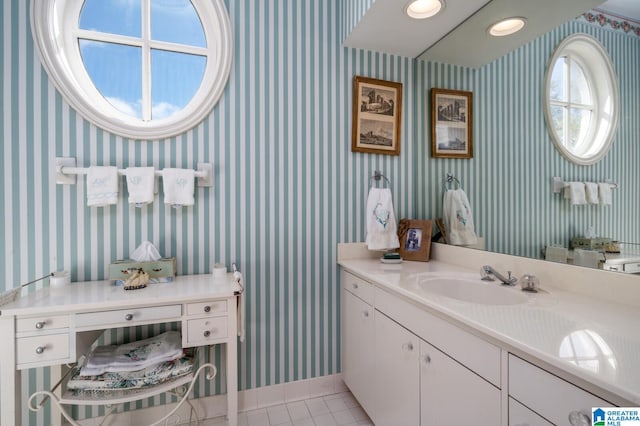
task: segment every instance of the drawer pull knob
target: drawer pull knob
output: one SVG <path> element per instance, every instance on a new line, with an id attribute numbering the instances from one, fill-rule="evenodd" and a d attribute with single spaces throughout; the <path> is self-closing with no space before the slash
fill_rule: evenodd
<path id="1" fill-rule="evenodd" d="M 413 351 L 413 346 L 411 342 L 410 342 L 402 345 L 402 349 L 406 352 Z"/>
<path id="2" fill-rule="evenodd" d="M 363 311 L 362 315 L 363 315 L 364 318 L 368 318 L 369 316 L 369 312 L 367 311 Z"/>
<path id="3" fill-rule="evenodd" d="M 207 330 L 203 332 L 204 336 L 205 337 L 207 337 L 207 339 L 210 335 L 212 333 L 208 330 Z"/>
<path id="4" fill-rule="evenodd" d="M 125 315 L 125 320 L 130 321 L 133 319 L 133 314 L 130 313 Z"/>
<path id="5" fill-rule="evenodd" d="M 358 285 L 357 283 L 353 283 L 352 285 L 353 289 L 358 289 Z"/>
<path id="6" fill-rule="evenodd" d="M 425 355 L 424 360 L 425 364 L 430 364 L 431 360 L 430 356 L 429 355 Z"/>
<path id="7" fill-rule="evenodd" d="M 581 412 L 576 410 L 571 412 L 568 417 L 569 421 L 572 426 L 589 426 L 592 424 L 590 419 L 589 416 Z"/>
<path id="8" fill-rule="evenodd" d="M 44 326 L 46 322 L 44 321 L 40 321 L 36 323 L 35 326 L 36 329 L 42 329 Z"/>
<path id="9" fill-rule="evenodd" d="M 44 352 L 45 348 L 46 347 L 40 346 L 38 346 L 35 350 L 36 354 L 42 354 Z"/>
<path id="10" fill-rule="evenodd" d="M 211 310 L 211 306 L 207 305 L 204 308 L 204 312 L 209 313 Z"/>

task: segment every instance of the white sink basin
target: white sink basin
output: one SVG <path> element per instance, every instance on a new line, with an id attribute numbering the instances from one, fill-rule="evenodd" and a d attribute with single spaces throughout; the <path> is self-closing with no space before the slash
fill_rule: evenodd
<path id="1" fill-rule="evenodd" d="M 420 274 L 411 285 L 412 289 L 422 292 L 433 293 L 450 298 L 473 303 L 489 305 L 507 305 L 518 304 L 527 302 L 528 298 L 520 289 L 518 285 L 514 287 L 501 286 L 497 281 L 491 282 L 483 281 L 478 277 L 472 277 L 468 274 L 460 275 L 442 275 Z"/>

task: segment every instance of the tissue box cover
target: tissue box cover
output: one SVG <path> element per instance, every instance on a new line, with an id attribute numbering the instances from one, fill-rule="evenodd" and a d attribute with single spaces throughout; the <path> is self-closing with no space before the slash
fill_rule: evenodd
<path id="1" fill-rule="evenodd" d="M 152 283 L 153 279 L 162 278 L 172 278 L 169 280 L 162 280 L 165 281 L 172 281 L 177 274 L 177 262 L 175 257 L 171 257 L 169 258 L 163 258 L 156 261 L 147 261 L 139 262 L 127 259 L 123 260 L 117 260 L 109 265 L 109 279 L 114 280 L 125 280 L 130 276 L 126 273 L 128 269 L 137 269 L 142 268 L 144 272 L 148 273 Z"/>
<path id="2" fill-rule="evenodd" d="M 577 249 L 575 248 L 584 249 L 601 249 L 605 246 L 609 244 L 612 240 L 611 238 L 594 238 L 574 237 L 571 241 L 572 248 Z"/>

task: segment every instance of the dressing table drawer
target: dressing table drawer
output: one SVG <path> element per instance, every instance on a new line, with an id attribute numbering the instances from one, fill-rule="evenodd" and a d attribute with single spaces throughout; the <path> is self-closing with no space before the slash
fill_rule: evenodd
<path id="1" fill-rule="evenodd" d="M 147 307 L 85 313 L 77 314 L 75 319 L 76 327 L 80 329 L 84 328 L 97 327 L 101 328 L 105 326 L 111 328 L 119 326 L 137 325 L 151 322 L 158 323 L 164 321 L 176 321 L 180 319 L 182 311 L 182 305 L 166 305 L 168 306 Z"/>
<path id="2" fill-rule="evenodd" d="M 215 316 L 221 313 L 227 313 L 227 300 L 219 300 L 217 301 L 200 302 L 188 304 L 186 309 L 188 316 L 203 315 L 210 315 Z"/>
<path id="3" fill-rule="evenodd" d="M 69 334 L 66 333 L 62 334 L 55 334 L 20 338 L 16 339 L 16 351 L 17 369 L 29 368 L 37 366 L 52 365 L 59 364 L 61 360 L 65 360 L 70 357 Z"/>
<path id="4" fill-rule="evenodd" d="M 224 317 L 220 317 L 197 319 L 186 321 L 186 333 L 183 331 L 183 346 L 187 347 L 197 345 L 207 344 L 208 342 L 212 343 L 217 340 L 226 338 L 228 334 L 227 316 Z M 186 336 L 186 340 L 184 340 L 185 334 Z"/>
<path id="5" fill-rule="evenodd" d="M 46 332 L 50 330 L 56 330 L 68 328 L 70 323 L 68 315 L 60 315 L 56 316 L 44 316 L 28 318 L 18 318 L 16 321 L 16 333 L 37 332 Z"/>

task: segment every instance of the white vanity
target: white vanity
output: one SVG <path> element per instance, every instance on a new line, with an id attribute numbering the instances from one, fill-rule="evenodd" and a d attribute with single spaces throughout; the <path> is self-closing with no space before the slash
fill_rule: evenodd
<path id="1" fill-rule="evenodd" d="M 97 336 L 106 329 L 172 322 L 181 323 L 183 348 L 225 344 L 227 349 L 226 366 L 228 424 L 235 425 L 237 421 L 237 299 L 240 288 L 231 274 L 215 278 L 208 274 L 177 277 L 172 283 L 152 284 L 143 289 L 126 292 L 122 286 L 115 286 L 109 281 L 79 282 L 59 288 L 45 288 L 2 306 L 0 316 L 0 335 L 6 348 L 0 352 L 1 401 L 0 424 L 5 425 L 21 424 L 21 414 L 25 409 L 25 401 L 21 401 L 21 371 L 34 367 L 57 366 L 67 363 L 73 363 L 86 352 Z"/>
<path id="2" fill-rule="evenodd" d="M 479 280 L 481 262 L 493 261 L 496 268 L 509 262 L 512 257 L 454 247 L 443 246 L 434 250 L 435 259 L 428 263 L 406 262 L 400 265 L 385 265 L 362 251 L 339 248 L 342 289 L 342 378 L 376 425 L 520 425 L 579 424 L 590 416 L 592 407 L 640 406 L 640 375 L 637 365 L 640 343 L 637 332 L 640 321 L 637 307 L 628 306 L 551 286 L 543 270 L 547 263 L 514 257 L 514 261 L 528 270 L 511 269 L 519 276 L 526 272 L 540 274 L 545 292 L 529 295 L 516 288 L 501 287 L 496 282 L 487 284 Z M 423 277 L 451 277 L 457 275 L 473 280 L 477 277 L 479 285 L 492 285 L 514 297 L 501 298 L 501 304 L 477 303 L 424 289 Z M 558 279 L 582 279 L 581 271 L 573 266 L 553 265 L 572 269 Z M 440 255 L 447 254 L 458 253 L 458 263 L 443 262 Z M 621 284 L 620 292 L 633 291 Z M 470 269 L 477 260 L 477 272 Z"/>

